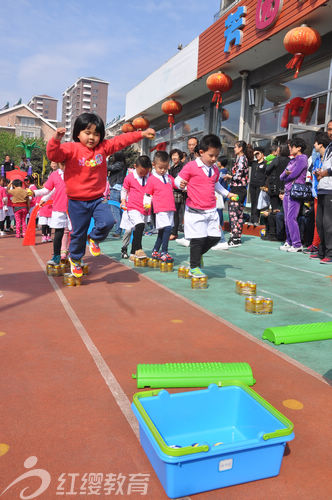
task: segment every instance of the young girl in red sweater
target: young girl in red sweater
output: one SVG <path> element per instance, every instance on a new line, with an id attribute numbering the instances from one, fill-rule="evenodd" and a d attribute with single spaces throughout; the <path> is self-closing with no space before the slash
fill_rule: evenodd
<path id="1" fill-rule="evenodd" d="M 65 163 L 64 179 L 68 198 L 68 211 L 72 226 L 71 239 L 69 249 L 71 271 L 77 278 L 83 275 L 81 260 L 85 252 L 87 238 L 90 252 L 94 256 L 100 255 L 99 243 L 106 239 L 114 223 L 114 219 L 109 205 L 104 202 L 103 196 L 107 174 L 106 157 L 144 138 L 154 139 L 155 131 L 150 128 L 144 131 L 140 131 L 123 134 L 108 140 L 104 140 L 105 134 L 105 128 L 102 119 L 94 113 L 83 113 L 75 121 L 73 131 L 73 142 L 59 144 L 66 131 L 66 128 L 58 128 L 54 136 L 47 144 L 47 156 L 52 161 Z M 90 234 L 87 234 L 92 216 L 94 218 L 95 224 Z"/>

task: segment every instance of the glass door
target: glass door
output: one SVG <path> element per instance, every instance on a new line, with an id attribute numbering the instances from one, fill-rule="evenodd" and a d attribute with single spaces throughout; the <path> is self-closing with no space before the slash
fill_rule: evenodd
<path id="1" fill-rule="evenodd" d="M 290 124 L 288 128 L 288 139 L 290 139 L 294 137 L 301 137 L 306 142 L 309 147 L 312 147 L 315 141 L 315 135 L 322 127 L 318 125 L 291 124 Z"/>

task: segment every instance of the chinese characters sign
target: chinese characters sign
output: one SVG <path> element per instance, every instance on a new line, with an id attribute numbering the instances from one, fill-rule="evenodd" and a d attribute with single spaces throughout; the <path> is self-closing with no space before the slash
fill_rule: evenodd
<path id="1" fill-rule="evenodd" d="M 226 39 L 225 43 L 224 52 L 230 52 L 230 45 L 233 41 L 234 46 L 241 45 L 242 41 L 243 33 L 242 29 L 245 25 L 245 17 L 247 10 L 245 6 L 241 6 L 233 13 L 228 16 L 225 21 L 225 25 L 226 29 L 224 35 Z"/>
<path id="2" fill-rule="evenodd" d="M 283 0 L 258 0 L 256 10 L 256 27 L 260 30 L 264 30 L 270 28 L 274 25 L 277 20 L 283 4 Z"/>

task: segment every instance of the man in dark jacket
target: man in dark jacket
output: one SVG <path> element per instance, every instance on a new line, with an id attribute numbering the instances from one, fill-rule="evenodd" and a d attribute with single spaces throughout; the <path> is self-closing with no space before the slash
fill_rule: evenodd
<path id="1" fill-rule="evenodd" d="M 11 160 L 9 155 L 6 155 L 5 157 L 5 161 L 2 163 L 1 168 L 1 176 L 6 177 L 6 173 L 10 171 L 14 170 L 14 164 Z"/>
<path id="2" fill-rule="evenodd" d="M 251 163 L 251 174 L 249 187 L 251 206 L 251 211 L 250 224 L 258 224 L 259 220 L 259 216 L 260 212 L 257 209 L 258 198 L 260 193 L 260 188 L 265 185 L 266 173 L 266 163 L 264 157 L 264 149 L 260 147 L 256 147 L 254 153 L 255 160 Z"/>

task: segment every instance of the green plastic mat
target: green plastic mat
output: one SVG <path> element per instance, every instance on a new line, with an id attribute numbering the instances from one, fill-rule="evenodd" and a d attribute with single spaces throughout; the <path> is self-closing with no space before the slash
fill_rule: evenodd
<path id="1" fill-rule="evenodd" d="M 137 379 L 137 388 L 142 388 L 149 387 L 153 388 L 190 387 L 206 387 L 213 383 L 219 385 L 228 382 L 240 382 L 246 385 L 254 385 L 256 381 L 253 377 L 252 369 L 248 363 L 242 362 L 227 363 L 215 362 L 204 362 L 202 363 L 176 363 L 154 364 L 138 364 L 136 374 L 132 374 L 132 378 Z"/>
<path id="2" fill-rule="evenodd" d="M 275 343 L 277 345 L 282 344 L 298 343 L 312 341 L 318 341 L 332 339 L 332 322 L 327 322 L 323 323 L 317 323 L 293 325 L 267 328 L 263 334 L 262 339 Z"/>

